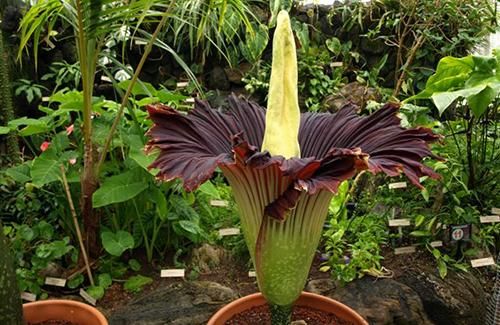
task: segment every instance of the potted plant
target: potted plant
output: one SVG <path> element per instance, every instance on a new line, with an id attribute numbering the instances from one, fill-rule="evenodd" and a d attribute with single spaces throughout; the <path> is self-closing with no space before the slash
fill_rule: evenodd
<path id="1" fill-rule="evenodd" d="M 29 303 L 22 305 L 20 294 L 17 286 L 16 275 L 7 239 L 4 235 L 2 226 L 0 221 L 0 324 L 11 325 L 23 325 L 25 320 L 29 324 L 37 324 L 52 320 L 59 320 L 71 322 L 81 325 L 107 325 L 108 323 L 103 315 L 95 308 L 86 304 L 75 301 L 67 300 L 48 300 Z"/>
<path id="2" fill-rule="evenodd" d="M 232 96 L 228 98 L 229 112 L 224 113 L 214 110 L 205 102 L 197 101 L 193 110 L 186 116 L 164 105 L 148 106 L 149 115 L 155 123 L 148 133 L 149 139 L 146 151 L 159 150 L 159 155 L 151 167 L 159 170 L 158 177 L 163 180 L 182 179 L 186 190 L 191 191 L 210 178 L 217 167 L 223 172 L 232 188 L 241 216 L 241 227 L 256 271 L 259 288 L 270 308 L 272 324 L 290 324 L 293 305 L 301 295 L 321 234 L 330 201 L 341 182 L 364 170 L 374 173 L 382 172 L 390 176 L 404 175 L 419 188 L 419 177 L 426 175 L 433 177 L 439 176 L 421 162 L 424 157 L 434 157 L 427 144 L 439 138 L 426 128 L 405 129 L 401 127 L 396 104 L 388 104 L 369 116 L 363 117 L 357 116 L 354 107 L 348 105 L 335 114 L 299 113 L 297 83 L 297 65 L 294 39 L 287 11 L 280 11 L 273 42 L 273 59 L 267 110 L 252 102 Z M 216 314 L 209 324 L 223 324 L 228 319 Z M 367 324 L 355 314 L 349 319 L 359 324 Z"/>

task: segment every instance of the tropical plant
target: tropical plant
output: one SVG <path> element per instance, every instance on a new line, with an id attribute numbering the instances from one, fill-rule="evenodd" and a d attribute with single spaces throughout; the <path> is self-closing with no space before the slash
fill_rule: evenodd
<path id="1" fill-rule="evenodd" d="M 335 115 L 306 113 L 301 115 L 298 105 L 297 76 L 297 63 L 294 40 L 287 12 L 282 10 L 277 18 L 277 25 L 273 42 L 273 59 L 267 112 L 255 103 L 232 96 L 228 98 L 231 113 L 222 113 L 212 109 L 206 102 L 197 101 L 194 110 L 187 115 L 181 114 L 171 108 L 160 105 L 147 107 L 154 125 L 148 134 L 150 138 L 147 148 L 150 152 L 159 150 L 159 155 L 150 167 L 159 169 L 157 177 L 164 180 L 182 178 L 185 190 L 191 191 L 210 178 L 218 166 L 229 181 L 240 210 L 242 230 L 256 271 L 259 288 L 270 304 L 272 324 L 290 324 L 292 305 L 302 291 L 320 238 L 330 202 L 340 183 L 362 170 L 394 176 L 403 173 L 415 186 L 420 186 L 419 176 L 439 176 L 420 162 L 425 156 L 435 157 L 426 144 L 440 138 L 425 128 L 408 129 L 400 128 L 397 105 L 388 104 L 370 116 L 358 117 L 353 106 L 347 106 Z"/>
<path id="2" fill-rule="evenodd" d="M 94 192 L 99 188 L 99 178 L 102 167 L 125 108 L 129 108 L 129 97 L 138 79 L 139 74 L 154 44 L 158 45 L 173 54 L 175 59 L 180 61 L 181 66 L 186 66 L 166 44 L 156 38 L 170 17 L 175 2 L 161 2 L 153 3 L 147 0 L 123 1 L 103 0 L 99 1 L 81 0 L 69 1 L 43 0 L 37 2 L 26 14 L 21 23 L 21 37 L 19 57 L 28 45 L 30 38 L 34 38 L 33 51 L 36 58 L 38 52 L 38 44 L 43 34 L 51 35 L 51 31 L 57 21 L 62 21 L 70 26 L 74 33 L 76 42 L 82 81 L 83 99 L 78 108 L 82 115 L 82 135 L 84 147 L 83 168 L 81 175 L 81 196 L 80 200 L 86 246 L 94 257 L 99 254 L 99 217 L 93 206 L 92 199 Z M 95 130 L 92 118 L 95 112 L 93 102 L 94 80 L 99 62 L 102 56 L 106 56 L 103 47 L 108 36 L 119 30 L 134 28 L 133 24 L 139 39 L 146 42 L 143 54 L 132 76 L 115 116 L 112 124 L 105 136 L 105 140 L 101 148 L 97 151 L 96 142 L 94 136 Z M 138 28 L 148 18 L 157 25 L 152 34 Z M 109 55 L 108 60 L 113 61 L 113 57 Z"/>

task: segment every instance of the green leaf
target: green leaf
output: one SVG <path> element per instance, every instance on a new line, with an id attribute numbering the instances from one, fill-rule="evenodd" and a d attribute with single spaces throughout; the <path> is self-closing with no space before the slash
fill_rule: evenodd
<path id="1" fill-rule="evenodd" d="M 23 184 L 31 180 L 30 171 L 30 166 L 31 162 L 25 162 L 26 163 L 6 169 L 5 173 L 15 181 Z"/>
<path id="2" fill-rule="evenodd" d="M 150 198 L 153 203 L 156 204 L 156 212 L 162 221 L 166 221 L 168 215 L 167 202 L 165 194 L 162 191 L 157 188 L 154 188 L 149 191 L 150 195 Z"/>
<path id="3" fill-rule="evenodd" d="M 21 238 L 26 241 L 30 241 L 35 238 L 35 234 L 32 228 L 27 225 L 23 224 L 18 227 L 16 233 L 17 231 L 17 235 Z"/>
<path id="4" fill-rule="evenodd" d="M 153 282 L 152 278 L 140 275 L 136 275 L 138 276 L 133 276 L 128 279 L 124 284 L 124 288 L 126 291 L 133 292 L 135 293 L 141 291 L 142 287 Z"/>
<path id="5" fill-rule="evenodd" d="M 158 169 L 150 169 L 148 168 L 159 155 L 159 151 L 154 152 L 150 154 L 146 154 L 144 151 L 144 143 L 142 139 L 139 135 L 132 134 L 128 136 L 129 145 L 130 149 L 129 153 L 129 157 L 145 170 L 154 175 L 158 174 Z"/>
<path id="6" fill-rule="evenodd" d="M 431 236 L 431 233 L 428 231 L 421 230 L 417 230 L 410 233 L 411 236 L 420 237 L 424 237 Z"/>
<path id="7" fill-rule="evenodd" d="M 61 164 L 55 155 L 52 150 L 47 150 L 39 156 L 33 160 L 31 171 L 31 176 L 34 186 L 41 187 L 49 183 L 59 180 L 61 173 L 60 168 Z"/>
<path id="8" fill-rule="evenodd" d="M 198 224 L 192 221 L 188 220 L 180 220 L 179 223 L 180 227 L 189 233 L 197 235 L 198 234 L 202 231 L 201 230 Z"/>
<path id="9" fill-rule="evenodd" d="M 114 256 L 121 256 L 124 251 L 128 249 L 132 249 L 134 246 L 134 241 L 133 236 L 129 233 L 125 231 L 120 230 L 115 233 L 108 231 L 103 231 L 101 234 L 101 238 L 104 249 L 110 254 Z"/>
<path id="10" fill-rule="evenodd" d="M 438 268 L 440 276 L 443 280 L 446 277 L 447 273 L 447 269 L 448 269 L 446 264 L 443 260 L 439 259 L 437 265 L 438 263 Z"/>
<path id="11" fill-rule="evenodd" d="M 144 178 L 142 173 L 138 173 L 135 169 L 127 172 L 104 179 L 102 185 L 93 195 L 93 205 L 95 208 L 126 201 L 135 197 L 147 188 L 149 183 Z"/>
<path id="12" fill-rule="evenodd" d="M 0 135 L 4 135 L 9 133 L 12 130 L 8 127 L 4 126 L 0 126 Z"/>
<path id="13" fill-rule="evenodd" d="M 470 96 L 475 95 L 481 92 L 485 87 L 484 85 L 480 85 L 472 88 L 467 88 L 449 92 L 435 92 L 431 97 L 439 112 L 441 114 L 456 100 L 459 98 L 466 98 Z"/>
<path id="14" fill-rule="evenodd" d="M 36 224 L 34 228 L 37 229 L 38 232 L 40 237 L 47 240 L 51 240 L 53 236 L 54 232 L 54 229 L 52 225 L 45 221 L 40 221 L 40 222 Z"/>
<path id="15" fill-rule="evenodd" d="M 467 98 L 468 103 L 475 117 L 479 118 L 478 117 L 482 116 L 488 107 L 489 104 L 495 99 L 499 92 L 494 91 L 492 88 L 487 86 L 482 91 L 475 95 L 471 96 Z"/>
<path id="16" fill-rule="evenodd" d="M 136 272 L 140 270 L 141 268 L 141 264 L 135 259 L 130 259 L 128 262 L 129 267 L 134 271 Z"/>
<path id="17" fill-rule="evenodd" d="M 68 288 L 73 289 L 77 288 L 78 287 L 83 283 L 84 279 L 84 278 L 83 274 L 80 273 L 75 277 L 69 280 L 67 283 Z"/>
<path id="18" fill-rule="evenodd" d="M 247 32 L 245 41 L 240 41 L 240 49 L 243 56 L 248 62 L 253 63 L 257 62 L 259 60 L 269 41 L 268 28 L 262 24 L 253 27 L 254 33 Z"/>
<path id="19" fill-rule="evenodd" d="M 107 288 L 112 285 L 112 279 L 110 274 L 108 273 L 102 273 L 104 274 L 99 274 L 98 279 L 98 285 L 106 289 Z"/>
<path id="20" fill-rule="evenodd" d="M 147 96 L 152 96 L 156 93 L 156 89 L 150 83 L 138 81 L 138 82 L 133 85 L 131 94 L 134 96 L 142 95 Z M 125 80 L 119 83 L 118 82 L 118 87 L 125 91 L 129 86 L 131 82 L 131 80 Z"/>
<path id="21" fill-rule="evenodd" d="M 339 39 L 335 37 L 333 37 L 331 38 L 326 40 L 326 46 L 328 50 L 329 50 L 337 56 L 341 53 L 342 47 L 341 43 Z"/>
<path id="22" fill-rule="evenodd" d="M 208 181 L 204 183 L 197 189 L 201 192 L 207 195 L 212 198 L 219 199 L 221 199 L 220 194 L 218 190 L 215 186 L 211 181 Z"/>
<path id="23" fill-rule="evenodd" d="M 104 295 L 105 294 L 105 290 L 103 287 L 99 286 L 90 286 L 90 287 L 86 289 L 86 292 L 95 299 L 97 300 L 101 299 Z"/>

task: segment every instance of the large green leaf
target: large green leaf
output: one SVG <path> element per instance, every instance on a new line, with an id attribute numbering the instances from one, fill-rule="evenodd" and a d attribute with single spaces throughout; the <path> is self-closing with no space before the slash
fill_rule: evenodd
<path id="1" fill-rule="evenodd" d="M 153 282 L 152 278 L 140 275 L 136 275 L 138 276 L 133 276 L 128 279 L 124 284 L 124 288 L 126 291 L 133 292 L 139 292 L 142 288 L 144 286 Z"/>
<path id="2" fill-rule="evenodd" d="M 495 99 L 498 94 L 498 91 L 495 91 L 492 87 L 486 86 L 482 91 L 477 94 L 468 97 L 467 100 L 474 116 L 479 117 L 485 112 L 489 104 Z"/>
<path id="3" fill-rule="evenodd" d="M 125 231 L 120 230 L 115 233 L 108 231 L 103 231 L 101 234 L 101 238 L 104 249 L 110 254 L 114 256 L 121 256 L 125 250 L 130 249 L 134 247 L 134 241 L 133 236 L 129 233 Z"/>
<path id="4" fill-rule="evenodd" d="M 137 163 L 141 167 L 149 172 L 153 175 L 157 174 L 159 170 L 157 169 L 148 169 L 148 168 L 158 156 L 159 152 L 154 152 L 148 155 L 144 151 L 144 143 L 142 139 L 139 135 L 132 134 L 128 136 L 128 140 L 130 148 L 129 157 Z"/>
<path id="5" fill-rule="evenodd" d="M 100 207 L 129 200 L 138 195 L 148 187 L 148 181 L 144 177 L 144 173 L 137 169 L 136 169 L 104 179 L 100 188 L 94 193 L 92 198 L 94 207 Z"/>
<path id="6" fill-rule="evenodd" d="M 30 163 L 32 162 L 24 162 L 26 163 L 9 168 L 5 171 L 6 174 L 17 182 L 21 183 L 25 183 L 31 180 L 30 171 Z"/>
<path id="7" fill-rule="evenodd" d="M 4 126 L 0 126 L 0 135 L 4 135 L 9 133 L 12 130 L 8 127 Z"/>
<path id="8" fill-rule="evenodd" d="M 60 167 L 61 163 L 58 159 L 53 151 L 49 149 L 44 152 L 39 156 L 33 160 L 33 163 L 31 169 L 31 176 L 33 184 L 38 187 L 41 187 L 49 183 L 59 180 L 61 173 Z"/>

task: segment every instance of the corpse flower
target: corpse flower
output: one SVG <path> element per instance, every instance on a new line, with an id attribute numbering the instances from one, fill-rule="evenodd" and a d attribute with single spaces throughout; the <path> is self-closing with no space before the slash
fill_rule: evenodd
<path id="1" fill-rule="evenodd" d="M 229 110 L 225 113 L 212 109 L 205 101 L 195 101 L 195 108 L 186 115 L 164 105 L 148 106 L 148 112 L 154 124 L 149 133 L 148 151 L 159 149 L 160 154 L 150 167 L 159 169 L 158 177 L 163 180 L 182 179 L 186 191 L 192 191 L 212 176 L 216 168 L 220 169 L 231 185 L 241 218 L 241 227 L 256 271 L 259 288 L 270 305 L 273 324 L 289 324 L 292 305 L 303 289 L 321 234 L 330 202 L 340 183 L 363 170 L 395 176 L 403 174 L 419 188 L 419 176 L 439 177 L 431 169 L 422 164 L 423 157 L 434 157 L 427 144 L 439 138 L 426 128 L 405 129 L 400 126 L 397 104 L 388 104 L 369 116 L 357 116 L 354 105 L 348 105 L 335 114 L 300 113 L 297 98 L 297 66 L 294 40 L 287 12 L 279 13 L 273 44 L 273 61 L 267 110 L 252 102 L 233 95 L 228 98 Z"/>

